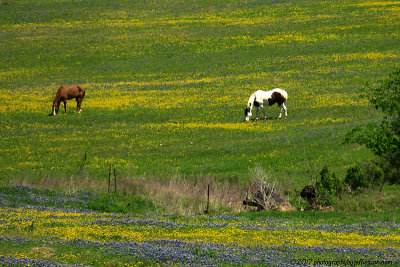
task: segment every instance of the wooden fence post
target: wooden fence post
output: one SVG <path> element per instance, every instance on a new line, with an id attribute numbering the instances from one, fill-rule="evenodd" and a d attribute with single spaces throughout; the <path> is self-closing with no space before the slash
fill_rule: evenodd
<path id="1" fill-rule="evenodd" d="M 116 170 L 114 167 L 114 193 L 118 192 L 117 191 L 117 179 L 116 174 Z"/>
<path id="2" fill-rule="evenodd" d="M 210 186 L 208 183 L 207 196 L 207 205 L 205 210 L 204 211 L 205 214 L 208 214 L 209 212 L 209 208 L 210 194 Z"/>
<path id="3" fill-rule="evenodd" d="M 110 163 L 109 170 L 108 185 L 108 193 L 110 193 L 111 179 L 111 165 Z"/>

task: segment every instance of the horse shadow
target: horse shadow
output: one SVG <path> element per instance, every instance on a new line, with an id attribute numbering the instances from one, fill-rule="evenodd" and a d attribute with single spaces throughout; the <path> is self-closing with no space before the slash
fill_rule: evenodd
<path id="1" fill-rule="evenodd" d="M 257 119 L 253 118 L 255 119 L 250 119 L 251 122 L 255 122 L 266 121 L 278 120 L 278 118 L 274 117 L 266 117 L 264 118 Z M 245 119 L 244 121 L 246 122 Z"/>

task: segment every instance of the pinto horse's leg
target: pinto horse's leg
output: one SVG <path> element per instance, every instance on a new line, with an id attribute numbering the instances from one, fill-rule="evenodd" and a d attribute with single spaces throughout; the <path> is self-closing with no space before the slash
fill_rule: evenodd
<path id="1" fill-rule="evenodd" d="M 284 111 L 285 109 L 285 118 L 287 118 L 287 111 L 286 107 L 284 103 L 281 103 L 283 104 L 279 106 L 280 108 L 280 113 L 278 119 L 281 119 L 283 109 Z"/>
<path id="2" fill-rule="evenodd" d="M 264 116 L 264 119 L 268 118 L 267 117 L 265 111 L 264 105 L 260 105 L 261 108 Z"/>
<path id="3" fill-rule="evenodd" d="M 287 109 L 284 103 L 282 104 L 284 111 L 285 109 L 285 118 L 287 118 Z"/>
<path id="4" fill-rule="evenodd" d="M 279 105 L 280 111 L 280 115 L 279 113 L 278 119 L 281 119 L 282 113 L 283 108 L 282 105 Z"/>
<path id="5" fill-rule="evenodd" d="M 256 120 L 258 120 L 258 114 L 259 108 L 260 107 L 256 106 Z"/>

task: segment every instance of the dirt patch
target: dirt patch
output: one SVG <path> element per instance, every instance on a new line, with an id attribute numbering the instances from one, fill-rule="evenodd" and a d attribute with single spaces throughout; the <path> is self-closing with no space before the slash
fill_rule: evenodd
<path id="1" fill-rule="evenodd" d="M 54 249 L 53 248 L 45 247 L 35 247 L 31 249 L 34 252 L 41 255 L 44 258 L 50 258 L 56 255 L 57 254 L 53 253 L 54 251 Z"/>

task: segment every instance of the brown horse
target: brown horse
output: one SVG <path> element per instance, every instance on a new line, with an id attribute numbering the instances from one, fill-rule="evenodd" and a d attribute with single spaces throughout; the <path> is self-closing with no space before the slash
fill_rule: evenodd
<path id="1" fill-rule="evenodd" d="M 59 108 L 61 101 L 63 101 L 64 105 L 65 113 L 67 113 L 67 100 L 71 100 L 71 99 L 75 98 L 77 102 L 77 106 L 76 111 L 80 113 L 82 111 L 81 106 L 82 101 L 85 95 L 85 90 L 82 86 L 78 84 L 75 84 L 71 86 L 66 86 L 62 85 L 57 91 L 56 96 L 53 102 L 52 108 L 52 112 L 54 116 L 58 114 Z"/>

